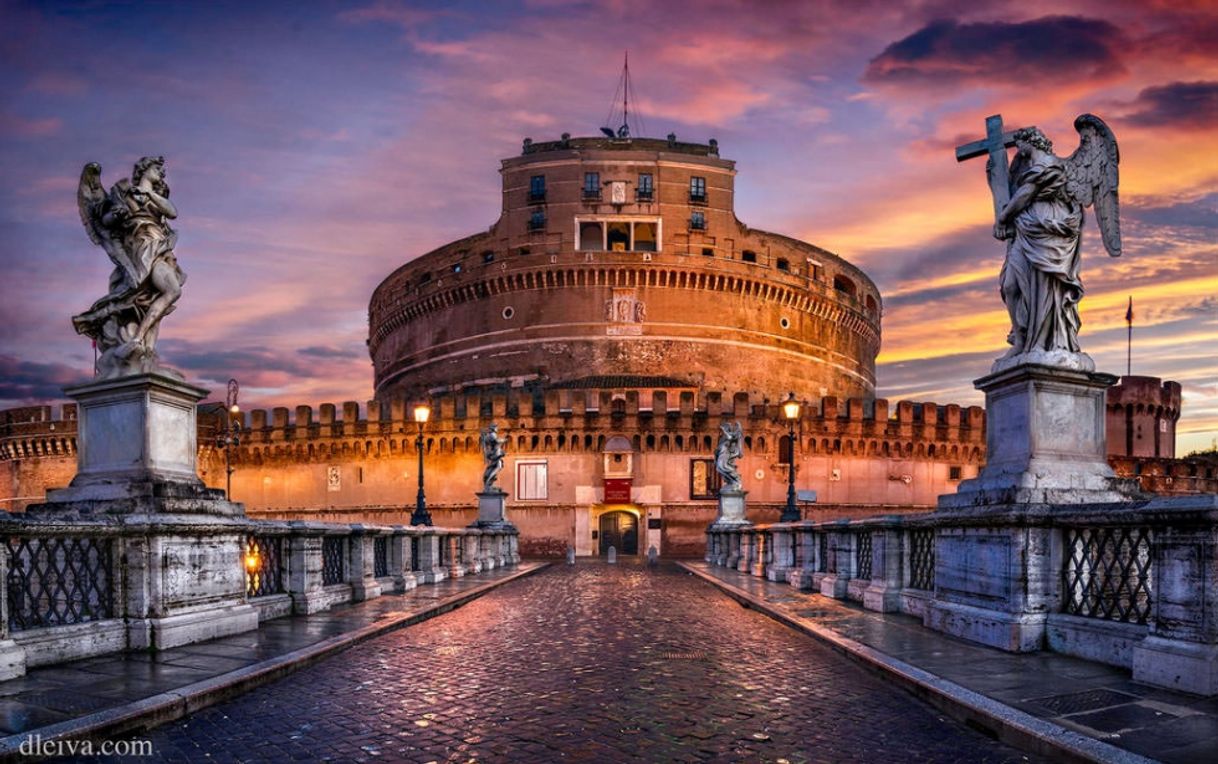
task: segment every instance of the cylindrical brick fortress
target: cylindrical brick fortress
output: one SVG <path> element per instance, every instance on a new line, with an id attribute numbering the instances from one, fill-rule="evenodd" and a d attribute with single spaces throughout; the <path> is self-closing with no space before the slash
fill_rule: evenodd
<path id="1" fill-rule="evenodd" d="M 597 375 L 642 375 L 675 378 L 695 387 L 745 391 L 777 399 L 792 391 L 802 398 L 874 396 L 874 360 L 880 345 L 880 295 L 864 272 L 825 250 L 784 236 L 747 228 L 733 212 L 734 162 L 719 158 L 716 144 L 686 144 L 674 140 L 566 138 L 548 144 L 526 141 L 522 155 L 502 161 L 503 212 L 489 231 L 450 243 L 403 265 L 378 286 L 370 302 L 370 344 L 377 398 L 411 397 L 474 386 L 554 386 Z"/>

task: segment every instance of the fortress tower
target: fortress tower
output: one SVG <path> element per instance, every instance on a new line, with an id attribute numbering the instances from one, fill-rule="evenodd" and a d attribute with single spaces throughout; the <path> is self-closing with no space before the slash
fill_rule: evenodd
<path id="1" fill-rule="evenodd" d="M 730 390 L 779 401 L 791 390 L 804 400 L 874 398 L 876 356 L 880 345 L 880 294 L 867 275 L 838 256 L 807 243 L 745 226 L 734 214 L 735 162 L 720 157 L 717 143 L 682 143 L 675 140 L 564 137 L 556 142 L 525 141 L 521 155 L 502 160 L 502 214 L 490 229 L 445 245 L 410 261 L 385 279 L 371 296 L 369 338 L 377 399 L 422 397 L 474 388 L 544 390 L 557 388 L 662 387 L 667 389 Z"/>

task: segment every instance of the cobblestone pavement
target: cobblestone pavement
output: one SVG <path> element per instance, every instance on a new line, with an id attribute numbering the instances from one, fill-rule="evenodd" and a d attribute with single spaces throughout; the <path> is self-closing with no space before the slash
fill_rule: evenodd
<path id="1" fill-rule="evenodd" d="M 152 739 L 158 759 L 174 761 L 528 761 L 614 762 L 618 761 L 1015 762 L 1035 759 L 952 721 L 815 642 L 733 602 L 712 587 L 675 568 L 581 563 L 573 568 L 560 565 L 504 587 L 449 614 L 382 636 L 284 679 L 145 734 Z"/>

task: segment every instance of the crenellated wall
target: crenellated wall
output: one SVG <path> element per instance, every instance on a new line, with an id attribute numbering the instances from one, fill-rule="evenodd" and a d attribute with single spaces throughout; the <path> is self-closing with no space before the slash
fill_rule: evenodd
<path id="1" fill-rule="evenodd" d="M 522 548 L 529 554 L 562 552 L 576 537 L 576 515 L 604 510 L 605 449 L 610 438 L 622 435 L 631 446 L 632 505 L 641 512 L 653 508 L 664 516 L 659 539 L 667 553 L 700 553 L 702 529 L 715 517 L 715 500 L 691 492 L 693 461 L 712 459 L 720 422 L 738 418 L 746 435 L 740 469 L 749 493 L 750 516 L 759 521 L 775 521 L 785 500 L 787 466 L 778 453 L 787 431 L 776 402 L 750 393 L 700 392 L 682 387 L 612 388 L 613 378 L 604 378 L 602 388 L 485 390 L 434 396 L 424 441 L 427 502 L 438 525 L 460 526 L 472 521 L 483 461 L 477 441 L 480 430 L 494 420 L 509 443 L 500 485 L 509 492 L 508 513 L 522 530 Z M 390 400 L 255 410 L 244 414 L 240 447 L 231 450 L 233 498 L 246 504 L 252 517 L 407 523 L 417 487 L 417 429 L 405 399 Z M 806 518 L 818 520 L 929 510 L 939 494 L 953 492 L 959 480 L 975 476 L 985 460 L 984 413 L 980 407 L 826 397 L 805 407 L 797 429 L 797 489 L 818 491 L 818 502 L 803 507 Z M 0 496 L 14 512 L 42 499 L 47 488 L 66 486 L 75 472 L 75 406 L 66 405 L 57 413 L 50 407 L 29 407 L 0 412 Z M 1218 490 L 1218 467 L 1202 460 L 1111 458 L 1118 475 L 1140 477 L 1144 488 L 1161 494 Z M 225 454 L 213 444 L 224 415 L 221 407 L 206 405 L 200 408 L 200 474 L 210 487 L 225 485 Z M 517 499 L 516 465 L 540 460 L 548 465 L 547 498 L 531 502 Z"/>
<path id="2" fill-rule="evenodd" d="M 1125 376 L 1107 392 L 1108 429 L 1107 452 L 1109 456 L 1164 458 L 1171 459 L 1175 457 L 1176 426 L 1181 414 L 1181 387 L 1179 383 L 1146 376 Z"/>

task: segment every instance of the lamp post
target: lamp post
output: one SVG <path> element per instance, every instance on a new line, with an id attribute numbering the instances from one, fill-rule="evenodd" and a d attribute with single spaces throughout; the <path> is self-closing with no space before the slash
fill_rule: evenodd
<path id="1" fill-rule="evenodd" d="M 236 380 L 229 378 L 227 385 L 225 412 L 226 423 L 216 435 L 216 447 L 224 450 L 225 458 L 226 486 L 226 498 L 231 500 L 231 477 L 235 470 L 231 462 L 231 450 L 240 446 L 241 420 L 241 413 L 238 404 L 239 385 Z"/>
<path id="2" fill-rule="evenodd" d="M 411 525 L 431 526 L 432 522 L 429 512 L 427 511 L 424 490 L 424 426 L 429 417 L 430 409 L 427 405 L 423 404 L 415 407 L 413 411 L 414 419 L 418 426 L 418 433 L 416 443 L 418 454 L 418 488 L 416 502 L 416 507 L 411 518 Z"/>
<path id="3" fill-rule="evenodd" d="M 780 522 L 797 522 L 801 520 L 801 515 L 796 504 L 795 477 L 795 457 L 796 453 L 795 424 L 799 419 L 801 408 L 800 402 L 795 399 L 795 394 L 791 392 L 788 399 L 782 403 L 783 416 L 787 420 L 789 432 L 789 454 L 788 458 L 789 466 L 787 499 L 786 504 L 780 518 Z"/>

